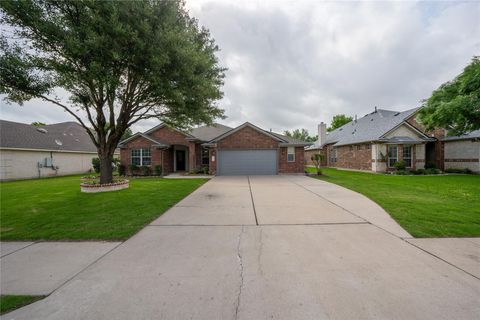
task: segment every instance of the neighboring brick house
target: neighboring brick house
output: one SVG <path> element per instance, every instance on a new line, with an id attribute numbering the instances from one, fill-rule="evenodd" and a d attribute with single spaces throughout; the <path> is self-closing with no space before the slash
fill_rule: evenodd
<path id="1" fill-rule="evenodd" d="M 382 172 L 394 170 L 394 163 L 401 160 L 405 161 L 408 168 L 413 169 L 425 168 L 426 164 L 442 169 L 455 168 L 468 168 L 474 171 L 480 171 L 480 129 L 462 137 L 447 137 L 445 129 L 439 129 L 429 132 L 416 119 L 420 107 L 402 112 L 379 109 L 375 109 L 375 111 L 359 119 L 354 120 L 327 134 L 325 124 L 321 123 L 318 128 L 319 139 L 315 145 L 306 148 L 305 156 L 308 164 L 312 164 L 310 159 L 313 154 L 323 154 L 325 159 L 323 165 L 331 167 Z"/>
<path id="2" fill-rule="evenodd" d="M 168 174 L 174 172 L 193 171 L 200 168 L 207 168 L 210 174 L 225 175 L 283 174 L 304 173 L 304 148 L 310 144 L 259 128 L 247 122 L 235 128 L 231 128 L 220 124 L 195 128 L 190 132 L 186 132 L 161 124 L 143 133 L 138 133 L 120 143 L 121 157 L 121 163 L 127 167 L 132 165 L 141 166 L 147 166 L 154 170 L 156 166 L 161 166 L 163 174 Z"/>

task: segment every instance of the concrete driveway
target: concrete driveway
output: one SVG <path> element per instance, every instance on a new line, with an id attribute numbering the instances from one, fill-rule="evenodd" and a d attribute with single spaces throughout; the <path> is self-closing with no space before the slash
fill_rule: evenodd
<path id="1" fill-rule="evenodd" d="M 475 319 L 480 313 L 480 280 L 471 273 L 434 255 L 405 240 L 411 236 L 401 228 L 379 207 L 361 195 L 331 184 L 302 176 L 249 177 L 216 177 L 197 190 L 136 235 L 87 268 L 45 299 L 6 315 L 5 319 Z M 474 246 L 480 249 L 477 241 L 463 241 Z"/>

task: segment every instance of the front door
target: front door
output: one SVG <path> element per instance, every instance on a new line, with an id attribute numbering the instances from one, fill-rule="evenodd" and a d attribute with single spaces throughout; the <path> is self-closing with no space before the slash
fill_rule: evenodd
<path id="1" fill-rule="evenodd" d="M 186 165 L 186 161 L 185 157 L 186 153 L 185 150 L 176 150 L 176 170 L 179 171 L 185 171 Z"/>

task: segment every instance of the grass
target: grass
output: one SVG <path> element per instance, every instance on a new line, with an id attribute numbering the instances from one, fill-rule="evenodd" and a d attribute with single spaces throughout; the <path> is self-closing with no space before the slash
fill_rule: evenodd
<path id="1" fill-rule="evenodd" d="M 4 295 L 0 296 L 0 314 L 3 314 L 12 311 L 16 309 L 32 303 L 41 299 L 45 297 L 41 296 L 35 296 L 15 295 Z"/>
<path id="2" fill-rule="evenodd" d="M 114 192 L 87 194 L 80 192 L 80 176 L 70 176 L 54 178 L 6 182 L 0 183 L 0 216 L 1 222 L 0 239 L 9 241 L 22 240 L 123 240 L 129 237 L 207 181 L 206 179 L 166 179 L 156 178 L 134 179 L 130 180 L 130 188 Z"/>
<path id="3" fill-rule="evenodd" d="M 323 175 L 319 179 L 334 183 L 363 194 L 380 205 L 405 229 L 415 237 L 480 237 L 480 175 L 407 176 L 396 176 L 381 174 L 377 174 L 322 168 Z M 307 169 L 312 172 L 312 168 Z"/>

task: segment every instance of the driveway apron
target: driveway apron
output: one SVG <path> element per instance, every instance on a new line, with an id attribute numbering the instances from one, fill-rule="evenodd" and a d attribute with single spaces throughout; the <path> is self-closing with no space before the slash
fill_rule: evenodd
<path id="1" fill-rule="evenodd" d="M 255 176 L 223 177 L 213 178 L 148 226 L 72 279 L 45 299 L 3 316 L 5 319 L 258 319 L 476 319 L 480 313 L 480 280 L 460 267 L 447 262 L 406 241 L 410 236 L 378 206 L 363 196 L 335 185 L 302 176 Z"/>

